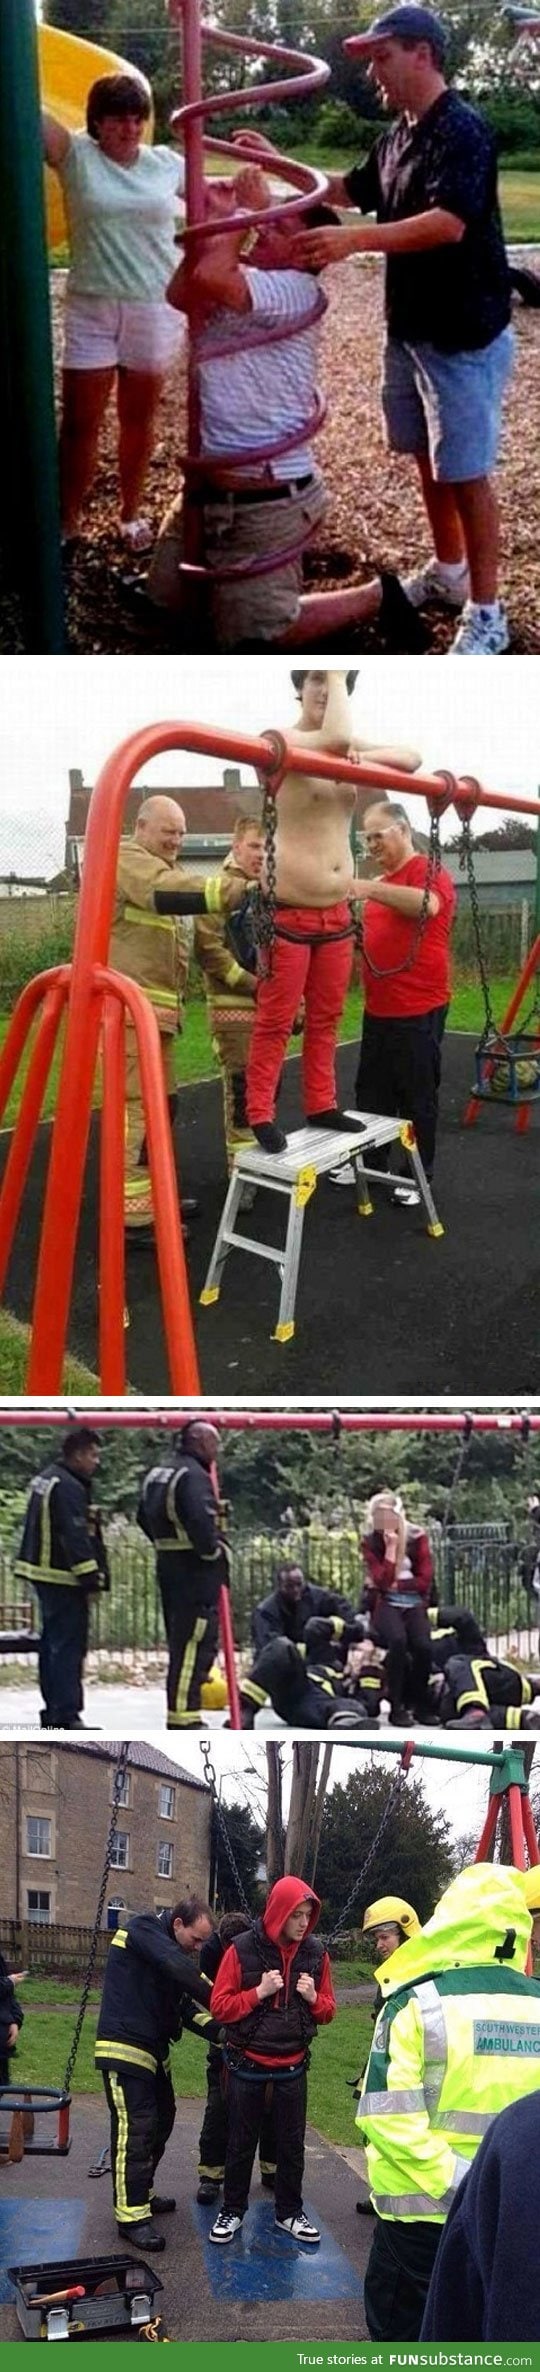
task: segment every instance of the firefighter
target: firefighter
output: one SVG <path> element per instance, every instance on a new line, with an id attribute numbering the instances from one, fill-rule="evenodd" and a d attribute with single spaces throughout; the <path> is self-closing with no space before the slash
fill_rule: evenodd
<path id="1" fill-rule="evenodd" d="M 432 1651 L 438 1667 L 433 1690 L 433 1699 L 439 1721 L 449 1727 L 520 1729 L 540 1726 L 536 1701 L 540 1695 L 540 1679 L 522 1673 L 511 1661 L 490 1655 L 486 1642 L 468 1609 L 440 1609 L 439 1621 L 432 1631 Z M 447 1626 L 442 1619 L 445 1614 L 453 1618 Z"/>
<path id="2" fill-rule="evenodd" d="M 156 794 L 141 803 L 132 838 L 121 840 L 109 960 L 112 967 L 141 986 L 154 1009 L 159 1031 L 164 1083 L 172 1126 L 177 1109 L 175 1062 L 177 1032 L 181 1030 L 189 964 L 189 944 L 186 926 L 170 915 L 162 919 L 154 910 L 154 891 L 160 883 L 185 887 L 187 874 L 178 862 L 186 827 L 183 812 L 174 799 Z M 147 1242 L 153 1236 L 153 1211 L 150 1175 L 147 1163 L 144 1111 L 134 1028 L 128 1023 L 126 1030 L 126 1126 L 124 1196 L 125 1231 L 130 1244 Z M 193 1200 L 182 1202 L 182 1217 L 187 1219 L 198 1207 Z"/>
<path id="3" fill-rule="evenodd" d="M 207 2097 L 199 2144 L 199 2156 L 197 2202 L 204 2205 L 216 2205 L 224 2176 L 228 2126 L 228 2075 L 221 2046 L 210 2044 L 207 2060 Z M 246 1913 L 232 1912 L 224 1915 L 200 1952 L 200 1969 L 213 1985 L 225 1952 L 236 1937 L 249 1931 L 251 1923 Z M 261 2184 L 264 2189 L 273 2190 L 276 2170 L 273 2108 L 271 2103 L 262 2113 L 259 2141 L 259 2159 Z"/>
<path id="4" fill-rule="evenodd" d="M 229 2030 L 225 2050 L 229 2074 L 229 2127 L 225 2166 L 223 2205 L 209 2236 L 217 2246 L 234 2242 L 248 2203 L 251 2170 L 270 2084 L 272 2090 L 276 2137 L 275 2222 L 277 2231 L 305 2244 L 318 2245 L 321 2233 L 303 2210 L 302 2186 L 310 2047 L 319 2025 L 332 2021 L 336 2008 L 328 1956 L 313 1934 L 320 1912 L 320 1900 L 300 1879 L 288 1875 L 273 1885 L 263 1915 L 229 1947 L 222 1961 L 211 1995 L 212 2014 Z"/>
<path id="5" fill-rule="evenodd" d="M 525 1975 L 531 1925 L 521 1874 L 507 1867 L 478 1864 L 463 1871 L 444 1893 L 431 1919 L 384 1964 L 379 1981 L 384 2005 L 377 2020 L 357 2118 L 366 2150 L 376 2225 L 365 2282 L 365 2304 L 369 2335 L 374 2341 L 417 2338 L 439 2240 L 446 2216 L 492 2118 L 513 2099 L 540 2088 L 540 1985 Z"/>
<path id="6" fill-rule="evenodd" d="M 257 987 L 256 951 L 253 947 L 253 961 L 248 965 L 238 961 L 229 942 L 226 923 L 218 914 L 211 914 L 195 922 L 194 943 L 195 956 L 206 978 L 209 1019 L 214 1047 L 219 1059 L 223 1091 L 225 1143 L 228 1173 L 230 1177 L 236 1154 L 255 1142 L 248 1124 L 246 1110 L 246 1069 L 254 1018 Z M 260 821 L 250 814 L 236 818 L 231 853 L 224 861 L 223 874 L 237 891 L 239 903 L 245 895 L 249 885 L 260 877 L 264 844 Z"/>
<path id="7" fill-rule="evenodd" d="M 220 1511 L 211 1473 L 220 1445 L 218 1428 L 205 1418 L 195 1418 L 182 1428 L 178 1456 L 168 1465 L 154 1466 L 144 1478 L 136 1519 L 156 1550 L 157 1573 L 169 1650 L 167 1685 L 167 1727 L 171 1729 L 204 1727 L 200 1706 L 201 1687 L 214 1662 L 219 1638 L 219 1592 L 228 1579 L 228 1553 L 220 1528 Z"/>
<path id="8" fill-rule="evenodd" d="M 420 1923 L 414 1908 L 403 1899 L 395 1896 L 390 1896 L 376 1900 L 366 1907 L 362 1924 L 362 1933 L 373 1937 L 374 1956 L 379 1965 L 386 1960 L 411 1936 L 420 1932 Z M 366 2196 L 356 2202 L 357 2213 L 372 2217 L 375 2213 L 371 2197 Z M 377 2020 L 382 2004 L 381 1987 L 377 1982 L 372 2013 L 373 2023 Z M 363 2070 L 354 2088 L 360 2094 Z"/>
<path id="9" fill-rule="evenodd" d="M 208 1905 L 194 1894 L 180 1900 L 170 1912 L 138 1914 L 117 1929 L 111 1939 L 98 2018 L 95 2058 L 103 2080 L 111 2121 L 111 2157 L 115 2211 L 119 2234 L 146 2251 L 163 2251 L 166 2239 L 155 2230 L 153 2219 L 175 2211 L 175 2198 L 154 2194 L 154 2176 L 175 2122 L 175 2100 L 169 2060 L 170 2043 L 179 2039 L 185 2025 L 207 2042 L 218 2043 L 218 2029 L 210 2013 L 210 1984 L 195 1965 L 197 1952 L 213 1931 L 213 1915 Z"/>
<path id="10" fill-rule="evenodd" d="M 242 1723 L 245 1728 L 252 1726 L 256 1711 L 267 1701 L 268 1694 L 255 1674 L 261 1652 L 278 1640 L 287 1640 L 299 1647 L 305 1642 L 307 1626 L 315 1618 L 325 1618 L 326 1642 L 341 1637 L 344 1622 L 353 1623 L 353 1611 L 348 1601 L 336 1591 L 319 1587 L 306 1579 L 301 1565 L 287 1560 L 276 1567 L 274 1589 L 253 1608 L 251 1622 L 254 1662 L 251 1672 L 241 1682 Z"/>
<path id="11" fill-rule="evenodd" d="M 365 1726 L 374 1719 L 372 1698 L 366 1710 L 361 1694 L 355 1688 L 347 1696 L 345 1680 L 332 1665 L 326 1666 L 318 1660 L 311 1661 L 305 1647 L 297 1647 L 290 1639 L 276 1638 L 268 1643 L 254 1664 L 250 1682 L 252 1706 L 256 1696 L 260 1708 L 270 1701 L 279 1717 L 288 1727 L 312 1729 Z M 243 1705 L 246 1684 L 242 1683 L 241 1699 Z"/>
<path id="12" fill-rule="evenodd" d="M 9 2085 L 12 2079 L 10 2067 L 10 2058 L 15 2051 L 19 2033 L 24 2017 L 24 2012 L 15 1993 L 15 1983 L 21 1981 L 25 1972 L 18 1972 L 16 1977 L 9 1973 L 5 1959 L 0 1952 L 0 2085 Z"/>
<path id="13" fill-rule="evenodd" d="M 39 1676 L 44 1705 L 40 1718 L 42 1728 L 82 1728 L 83 1691 L 82 1676 L 88 1638 L 89 1596 L 109 1587 L 109 1571 L 99 1514 L 91 1502 L 92 1478 L 99 1463 L 100 1435 L 91 1426 L 74 1424 L 62 1443 L 60 1454 L 33 1481 L 27 1506 L 21 1545 L 14 1569 L 16 1576 L 30 1582 L 40 1602 L 42 1625 L 39 1654 Z"/>

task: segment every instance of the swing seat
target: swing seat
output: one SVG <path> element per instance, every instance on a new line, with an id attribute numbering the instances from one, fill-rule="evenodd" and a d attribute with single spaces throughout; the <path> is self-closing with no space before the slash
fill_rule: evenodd
<path id="1" fill-rule="evenodd" d="M 492 1098 L 512 1105 L 529 1104 L 540 1096 L 540 1030 L 534 1033 L 522 1031 L 508 1037 L 496 1033 L 480 1042 L 475 1051 L 476 1083 L 472 1090 L 472 1095 L 488 1100 Z"/>
<path id="2" fill-rule="evenodd" d="M 19 2163 L 25 2155 L 48 2156 L 68 2154 L 70 2146 L 70 2118 L 71 2096 L 64 2090 L 13 2084 L 0 2086 L 0 2163 L 9 2164 Z M 55 2121 L 46 2139 L 36 2138 L 35 2118 L 41 2116 L 50 2117 Z M 8 2121 L 3 2131 L 1 2127 L 7 2111 Z M 37 2127 L 37 2133 L 47 2132 L 47 2128 Z"/>

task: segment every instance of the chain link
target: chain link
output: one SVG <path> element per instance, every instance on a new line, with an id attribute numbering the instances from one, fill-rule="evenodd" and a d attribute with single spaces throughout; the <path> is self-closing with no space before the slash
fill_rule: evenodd
<path id="1" fill-rule="evenodd" d="M 64 2075 L 62 2091 L 69 2096 L 92 1981 L 102 1918 L 123 1789 L 123 1783 L 130 1753 L 130 1741 L 121 1744 L 114 1777 L 113 1802 L 100 1889 L 94 1925 L 75 2028 Z"/>
<path id="2" fill-rule="evenodd" d="M 460 867 L 466 871 L 470 901 L 477 961 L 483 1000 L 485 1017 L 481 1045 L 492 1035 L 498 1039 L 499 1035 L 492 1007 L 490 986 L 483 943 L 480 903 L 474 863 L 471 817 L 465 816 L 462 823 L 462 837 L 460 853 Z"/>
<path id="3" fill-rule="evenodd" d="M 238 1892 L 240 1906 L 249 1919 L 250 1925 L 254 1925 L 253 1913 L 247 1899 L 232 1846 L 229 1839 L 226 1825 L 219 1801 L 215 1768 L 212 1762 L 209 1743 L 204 1739 L 201 1743 L 201 1753 L 206 1781 L 211 1790 L 216 1820 L 221 1839 L 227 1856 Z"/>
<path id="4" fill-rule="evenodd" d="M 328 1951 L 346 1922 L 358 1896 L 364 1887 L 366 1878 L 379 1850 L 380 1844 L 394 1809 L 403 1784 L 408 1774 L 409 1756 L 406 1749 L 397 1769 L 380 1823 L 359 1874 L 347 1898 L 343 1909 L 329 1936 L 324 1939 Z"/>
<path id="5" fill-rule="evenodd" d="M 422 902 L 408 955 L 402 962 L 388 967 L 379 967 L 367 953 L 364 941 L 362 923 L 362 910 L 358 903 L 352 900 L 355 944 L 370 975 L 377 979 L 390 979 L 410 972 L 414 966 L 429 917 L 429 902 L 442 861 L 439 812 L 437 808 L 432 808 L 430 815 L 430 826 L 426 876 L 422 896 Z"/>

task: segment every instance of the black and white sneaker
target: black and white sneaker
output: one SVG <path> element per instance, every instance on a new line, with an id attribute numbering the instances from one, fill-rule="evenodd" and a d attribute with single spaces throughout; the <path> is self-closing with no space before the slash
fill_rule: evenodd
<path id="1" fill-rule="evenodd" d="M 218 2215 L 210 2231 L 209 2238 L 211 2242 L 220 2245 L 226 2245 L 234 2240 L 241 2229 L 243 2218 L 237 2215 L 226 2214 L 222 2211 Z"/>
<path id="2" fill-rule="evenodd" d="M 300 2214 L 283 2219 L 275 2218 L 275 2228 L 280 2231 L 300 2242 L 318 2245 L 321 2237 L 319 2229 L 308 2217 L 305 2213 L 301 2212 Z"/>

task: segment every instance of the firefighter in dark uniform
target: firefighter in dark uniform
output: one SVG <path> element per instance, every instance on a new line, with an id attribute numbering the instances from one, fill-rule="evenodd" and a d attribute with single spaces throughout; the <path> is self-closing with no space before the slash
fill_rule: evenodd
<path id="1" fill-rule="evenodd" d="M 167 1689 L 167 1728 L 197 1728 L 204 1724 L 200 1709 L 200 1689 L 214 1661 L 219 1639 L 219 1595 L 221 1586 L 228 1583 L 228 1553 L 220 1527 L 220 1511 L 211 1472 L 219 1450 L 219 1432 L 213 1423 L 197 1418 L 182 1427 L 179 1455 L 170 1464 L 153 1467 L 144 1479 L 136 1520 L 156 1548 L 157 1572 L 169 1650 Z"/>
<path id="2" fill-rule="evenodd" d="M 305 1646 L 300 1648 L 285 1638 L 277 1638 L 264 1647 L 253 1669 L 252 1683 L 257 1690 L 260 1705 L 271 1702 L 280 1719 L 290 1727 L 313 1729 L 365 1726 L 374 1719 L 372 1698 L 368 1712 L 354 1685 L 349 1694 L 347 1680 L 330 1665 L 326 1665 L 318 1658 L 310 1658 Z"/>
<path id="3" fill-rule="evenodd" d="M 540 1725 L 536 1701 L 540 1693 L 540 1681 L 523 1673 L 511 1662 L 491 1655 L 485 1638 L 470 1609 L 451 1606 L 430 1611 L 433 1665 L 430 1686 L 434 1713 L 443 1726 L 506 1729 L 536 1728 Z"/>
<path id="4" fill-rule="evenodd" d="M 14 1988 L 17 1981 L 21 1981 L 24 1972 L 18 1972 L 18 1978 L 9 1973 L 4 1957 L 0 1953 L 0 2085 L 9 2085 L 13 2080 L 13 2074 L 10 2068 L 10 2059 L 16 2048 L 20 2028 L 23 2022 L 24 2012 L 16 1996 Z"/>
<path id="5" fill-rule="evenodd" d="M 192 2028 L 205 2041 L 219 2042 L 219 2029 L 209 2012 L 211 1986 L 196 1965 L 196 1954 L 212 1933 L 213 1919 L 209 1907 L 195 1895 L 180 1901 L 171 1912 L 138 1914 L 117 1929 L 111 1939 L 98 2021 L 95 2057 L 103 2079 L 111 2120 L 111 2154 L 115 2211 L 120 2234 L 146 2250 L 161 2251 L 165 2246 L 164 2236 L 155 2230 L 153 2218 L 175 2211 L 175 2199 L 154 2194 L 154 2176 L 175 2122 L 175 2100 L 169 2062 L 170 2043 L 179 2038 L 185 2025 Z"/>
<path id="6" fill-rule="evenodd" d="M 347 1599 L 333 1589 L 320 1587 L 306 1580 L 301 1565 L 286 1560 L 276 1568 L 274 1589 L 252 1609 L 251 1628 L 254 1662 L 250 1673 L 241 1680 L 242 1727 L 252 1727 L 257 1710 L 266 1702 L 271 1691 L 266 1691 L 258 1679 L 258 1665 L 262 1651 L 279 1640 L 291 1641 L 296 1647 L 303 1649 L 308 1625 L 315 1617 L 326 1618 L 326 1641 L 335 1641 L 341 1638 L 344 1623 L 353 1621 L 353 1611 Z"/>
<path id="7" fill-rule="evenodd" d="M 207 2062 L 207 2097 L 199 2144 L 199 2156 L 197 2202 L 210 2206 L 216 2203 L 224 2176 L 228 2129 L 228 2074 L 222 2048 L 213 2043 L 209 2047 Z M 200 1960 L 201 1971 L 213 1985 L 226 1950 L 239 1935 L 248 1933 L 252 1924 L 248 1916 L 241 1912 L 232 1912 L 224 1915 L 201 1951 Z M 273 2190 L 276 2166 L 273 2107 L 272 2103 L 262 2111 L 259 2142 L 259 2160 L 262 2188 Z"/>
<path id="8" fill-rule="evenodd" d="M 40 1717 L 42 1728 L 80 1728 L 83 1703 L 82 1671 L 87 1646 L 90 1596 L 109 1587 L 109 1571 L 99 1514 L 91 1502 L 92 1479 L 99 1462 L 100 1436 L 93 1428 L 74 1424 L 62 1443 L 60 1457 L 52 1461 L 32 1482 L 15 1574 L 30 1583 L 40 1602 L 42 1625 L 39 1655 L 39 1677 L 45 1707 Z"/>

